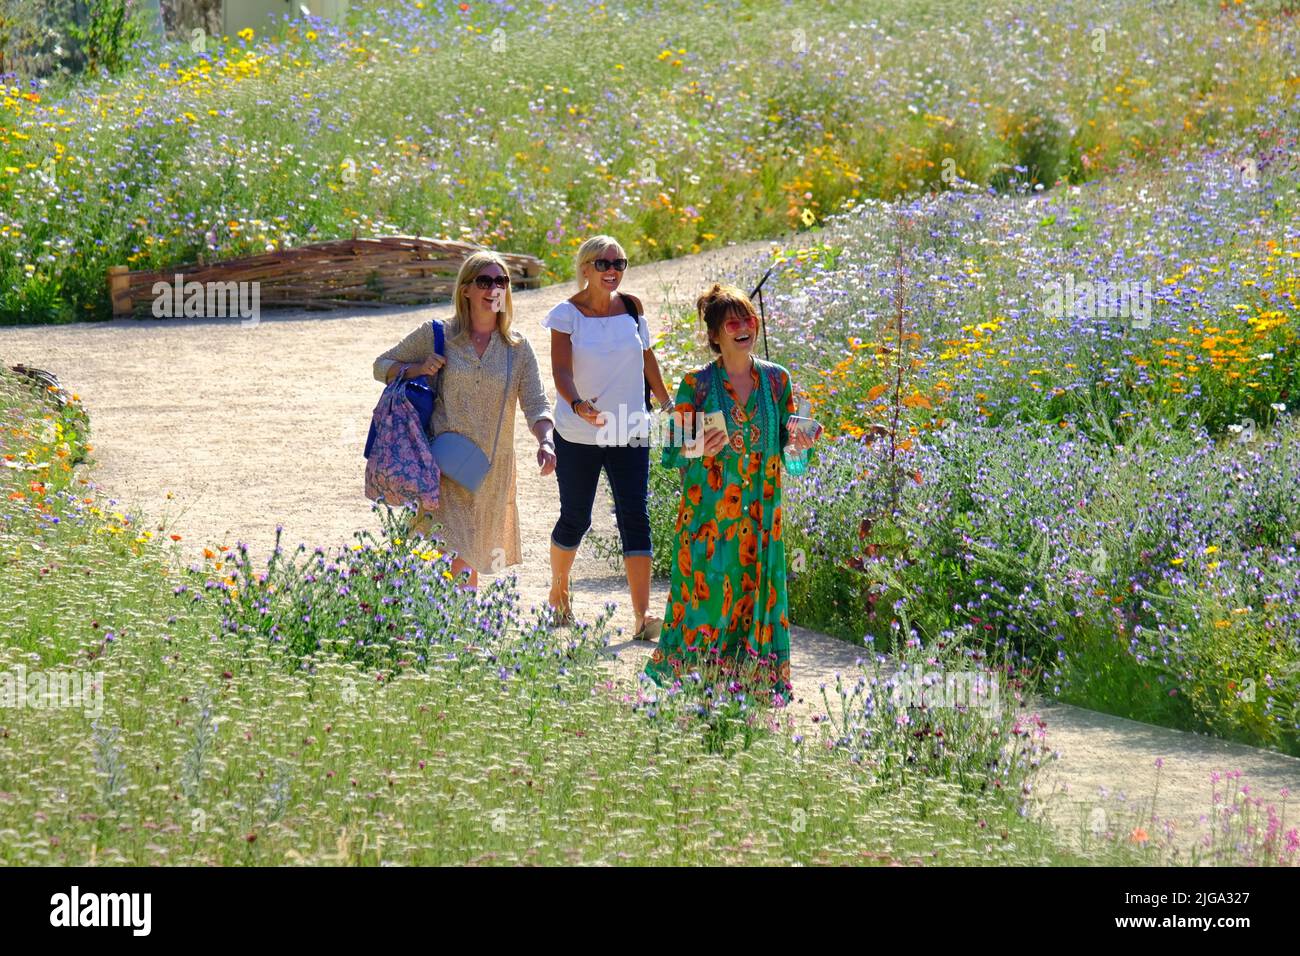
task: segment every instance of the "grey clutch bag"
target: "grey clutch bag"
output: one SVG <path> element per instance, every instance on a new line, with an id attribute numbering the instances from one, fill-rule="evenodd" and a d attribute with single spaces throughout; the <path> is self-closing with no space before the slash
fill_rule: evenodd
<path id="1" fill-rule="evenodd" d="M 450 478 L 472 492 L 478 490 L 490 467 L 489 460 L 473 441 L 459 433 L 447 431 L 436 436 L 431 445 L 432 454 L 442 475 Z"/>
<path id="2" fill-rule="evenodd" d="M 508 343 L 504 343 L 507 353 L 505 388 L 491 458 L 485 455 L 479 447 L 467 436 L 453 431 L 444 431 L 433 438 L 431 445 L 432 454 L 441 473 L 472 492 L 477 491 L 494 461 L 504 417 L 505 408 L 508 403 L 513 354 L 513 350 Z"/>

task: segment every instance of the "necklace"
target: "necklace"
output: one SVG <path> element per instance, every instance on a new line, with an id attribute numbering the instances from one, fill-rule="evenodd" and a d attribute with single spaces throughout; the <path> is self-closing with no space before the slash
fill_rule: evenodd
<path id="1" fill-rule="evenodd" d="M 758 383 L 753 386 L 758 393 L 755 399 L 755 407 L 752 413 L 747 413 L 733 397 L 734 383 L 728 390 L 722 383 L 725 367 L 719 358 L 710 377 L 709 388 L 715 408 L 726 413 L 729 407 L 731 421 L 737 426 L 732 435 L 731 448 L 738 453 L 744 448 L 746 437 L 752 450 L 759 450 L 764 457 L 780 452 L 779 435 L 780 416 L 769 388 L 765 368 L 754 358 L 746 372 L 751 378 L 757 370 Z"/>

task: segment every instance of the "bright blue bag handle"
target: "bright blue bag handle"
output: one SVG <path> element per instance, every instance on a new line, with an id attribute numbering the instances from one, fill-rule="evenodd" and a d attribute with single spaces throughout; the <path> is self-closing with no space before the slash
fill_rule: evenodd
<path id="1" fill-rule="evenodd" d="M 426 435 L 429 431 L 433 408 L 437 395 L 436 389 L 430 385 L 427 376 L 419 376 L 413 379 L 405 380 L 405 394 L 419 415 L 422 427 Z M 434 336 L 435 353 L 445 358 L 445 337 L 443 323 L 435 319 L 431 323 Z M 376 429 L 373 416 L 363 454 L 364 458 L 369 459 L 376 436 Z M 400 377 L 391 384 L 396 385 Z"/>

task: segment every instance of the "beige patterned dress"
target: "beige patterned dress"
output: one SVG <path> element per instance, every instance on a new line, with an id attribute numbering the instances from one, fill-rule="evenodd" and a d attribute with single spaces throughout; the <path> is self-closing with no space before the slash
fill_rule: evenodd
<path id="1" fill-rule="evenodd" d="M 516 491 L 516 467 L 513 438 L 516 404 L 523 411 L 529 428 L 542 419 L 554 419 L 540 376 L 536 356 L 526 337 L 511 347 L 496 330 L 481 359 L 468 336 L 460 337 L 453 319 L 445 327 L 445 364 L 436 377 L 442 380 L 431 423 L 433 435 L 452 430 L 468 437 L 490 458 L 497 440 L 496 454 L 480 488 L 473 493 L 443 474 L 438 511 L 417 514 L 411 531 L 431 531 L 446 542 L 446 546 L 480 573 L 493 573 L 522 562 Z M 435 352 L 431 324 L 426 321 L 374 361 L 373 376 L 382 383 L 393 364 L 421 362 Z M 506 389 L 507 349 L 514 349 L 509 385 Z M 502 422 L 499 439 L 496 434 L 498 420 Z M 508 403 L 502 418 L 502 398 Z"/>

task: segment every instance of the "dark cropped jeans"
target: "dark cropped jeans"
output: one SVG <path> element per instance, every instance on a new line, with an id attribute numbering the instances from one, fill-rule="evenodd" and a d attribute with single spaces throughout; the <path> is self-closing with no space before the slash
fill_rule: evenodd
<path id="1" fill-rule="evenodd" d="M 552 534 L 552 543 L 564 550 L 576 550 L 590 526 L 592 510 L 601 470 L 605 472 L 614 495 L 616 519 L 624 556 L 650 556 L 652 552 L 648 506 L 648 489 L 650 450 L 648 443 L 640 446 L 604 446 L 570 442 L 555 432 L 556 472 L 560 495 L 560 515 Z"/>

